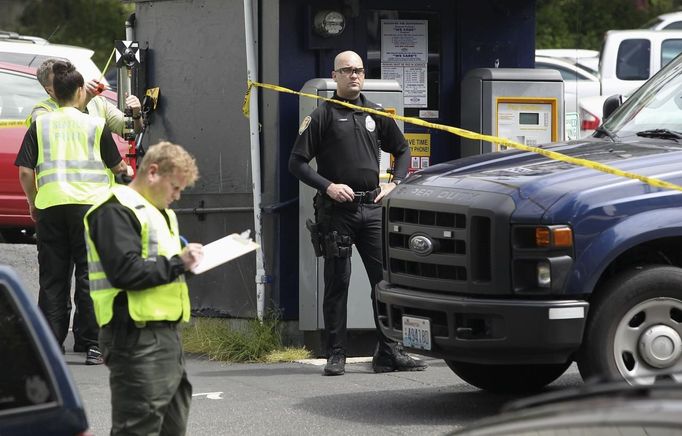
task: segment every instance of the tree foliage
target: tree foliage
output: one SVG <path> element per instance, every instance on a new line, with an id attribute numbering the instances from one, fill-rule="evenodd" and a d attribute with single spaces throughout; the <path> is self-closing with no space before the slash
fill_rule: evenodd
<path id="1" fill-rule="evenodd" d="M 23 34 L 39 36 L 47 39 L 53 43 L 69 44 L 94 49 L 93 61 L 102 69 L 113 50 L 115 39 L 125 39 L 125 20 L 134 10 L 134 5 L 121 3 L 121 0 L 30 0 L 20 19 L 20 26 L 17 30 Z"/>
<path id="2" fill-rule="evenodd" d="M 536 0 L 536 48 L 578 48 L 600 50 L 604 34 L 607 30 L 639 28 L 653 18 L 663 13 L 679 10 L 682 5 L 682 0 Z"/>
<path id="3" fill-rule="evenodd" d="M 582 48 L 599 50 L 606 30 L 639 28 L 652 18 L 662 13 L 682 9 L 682 0 L 536 0 L 536 48 Z M 55 43 L 71 44 L 94 49 L 93 59 L 98 66 L 103 67 L 113 48 L 113 40 L 125 38 L 124 23 L 129 14 L 134 11 L 134 5 L 120 0 L 29 0 L 16 32 L 44 37 Z"/>

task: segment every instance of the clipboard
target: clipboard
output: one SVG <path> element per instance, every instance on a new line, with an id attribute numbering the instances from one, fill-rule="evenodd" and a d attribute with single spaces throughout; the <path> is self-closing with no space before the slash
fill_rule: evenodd
<path id="1" fill-rule="evenodd" d="M 213 268 L 259 248 L 260 246 L 254 242 L 249 238 L 250 230 L 246 230 L 240 234 L 234 233 L 221 238 L 203 246 L 203 260 L 190 271 L 195 274 L 200 274 Z"/>

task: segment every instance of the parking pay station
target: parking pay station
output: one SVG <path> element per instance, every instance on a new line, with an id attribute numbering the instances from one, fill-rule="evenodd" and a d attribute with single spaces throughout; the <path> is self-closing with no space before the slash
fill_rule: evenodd
<path id="1" fill-rule="evenodd" d="M 546 69 L 494 68 L 478 68 L 468 72 L 462 81 L 461 88 L 461 124 L 462 128 L 473 132 L 502 137 L 531 147 L 564 139 L 564 83 L 559 71 Z M 486 141 L 461 138 L 461 153 L 462 157 L 500 150 L 504 148 Z"/>
<path id="2" fill-rule="evenodd" d="M 306 346 L 310 339 L 316 341 L 320 338 L 308 337 L 311 332 L 321 333 L 324 329 L 322 306 L 324 293 L 324 259 L 315 257 L 305 222 L 307 218 L 314 219 L 313 198 L 317 191 L 303 183 L 299 183 L 299 326 L 306 336 Z M 375 329 L 370 294 L 370 286 L 364 266 L 357 250 L 353 247 L 352 261 L 352 271 L 348 295 L 348 312 L 347 326 L 349 331 L 353 329 Z M 401 88 L 398 82 L 394 80 L 366 79 L 362 93 L 371 101 L 380 105 L 388 112 L 403 115 L 403 97 Z M 316 78 L 306 82 L 300 92 L 328 98 L 332 98 L 337 85 L 332 79 Z M 299 101 L 299 116 L 300 122 L 314 110 L 323 101 L 302 96 Z M 380 176 L 382 182 L 387 182 L 387 171 L 390 167 L 390 155 L 381 151 Z M 399 128 L 403 131 L 403 122 L 397 121 Z M 310 164 L 315 168 L 316 164 L 314 159 Z"/>

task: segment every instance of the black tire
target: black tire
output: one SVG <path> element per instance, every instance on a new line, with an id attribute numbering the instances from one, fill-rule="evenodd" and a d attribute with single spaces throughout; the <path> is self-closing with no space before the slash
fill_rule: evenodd
<path id="1" fill-rule="evenodd" d="M 577 360 L 580 373 L 584 380 L 624 380 L 631 384 L 652 384 L 661 379 L 666 380 L 672 378 L 682 382 L 682 268 L 668 266 L 652 265 L 629 270 L 611 279 L 596 291 L 596 296 L 591 304 L 582 347 Z"/>
<path id="2" fill-rule="evenodd" d="M 487 391 L 499 393 L 528 393 L 538 391 L 562 375 L 570 365 L 571 361 L 564 364 L 550 364 L 500 365 L 479 364 L 446 360 L 446 363 L 455 374 L 471 385 Z"/>

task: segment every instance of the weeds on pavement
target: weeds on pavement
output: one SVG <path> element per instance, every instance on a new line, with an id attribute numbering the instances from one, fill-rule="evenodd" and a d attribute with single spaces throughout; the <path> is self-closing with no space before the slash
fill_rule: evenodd
<path id="1" fill-rule="evenodd" d="M 279 362 L 300 360 L 310 357 L 309 351 L 304 348 L 288 347 L 283 347 L 279 320 L 275 317 L 269 316 L 261 322 L 255 319 L 246 321 L 238 327 L 234 327 L 235 323 L 223 318 L 194 318 L 192 322 L 182 329 L 183 346 L 186 352 L 203 355 L 212 360 L 235 362 Z"/>

